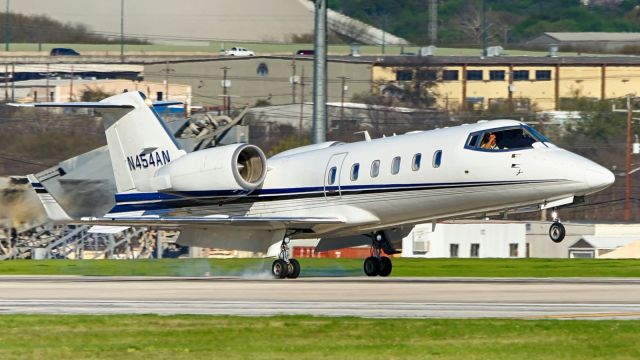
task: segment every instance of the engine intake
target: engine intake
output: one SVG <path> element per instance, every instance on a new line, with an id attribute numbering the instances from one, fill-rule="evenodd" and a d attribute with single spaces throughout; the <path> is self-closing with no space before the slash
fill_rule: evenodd
<path id="1" fill-rule="evenodd" d="M 249 144 L 234 144 L 219 147 L 211 148 L 189 153 L 162 167 L 156 172 L 153 183 L 157 185 L 155 190 L 168 191 L 222 191 L 240 194 L 245 194 L 257 188 L 263 183 L 266 176 L 267 168 L 266 157 L 260 148 Z"/>

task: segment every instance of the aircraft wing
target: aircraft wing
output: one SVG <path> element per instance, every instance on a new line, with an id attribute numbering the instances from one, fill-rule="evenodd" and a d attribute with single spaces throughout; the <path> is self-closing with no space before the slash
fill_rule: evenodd
<path id="1" fill-rule="evenodd" d="M 249 228 L 253 230 L 258 230 L 262 229 L 266 230 L 279 229 L 283 228 L 301 230 L 309 229 L 317 225 L 345 224 L 344 219 L 329 217 L 268 217 L 246 216 L 217 216 L 143 216 L 101 217 L 86 217 L 82 218 L 78 221 L 71 221 L 74 223 L 92 225 L 125 227 L 130 226 L 146 226 L 167 229 L 174 229 L 186 226 L 197 226 L 210 227 L 217 226 Z"/>

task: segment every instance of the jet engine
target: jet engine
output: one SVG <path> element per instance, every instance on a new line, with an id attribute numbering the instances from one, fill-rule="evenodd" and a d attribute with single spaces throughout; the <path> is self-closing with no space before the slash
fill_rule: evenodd
<path id="1" fill-rule="evenodd" d="M 160 168 L 156 173 L 152 182 L 157 191 L 229 191 L 229 195 L 234 194 L 243 194 L 253 191 L 262 184 L 266 176 L 267 166 L 266 157 L 261 149 L 253 145 L 245 144 L 233 144 L 196 151 L 185 155 Z"/>

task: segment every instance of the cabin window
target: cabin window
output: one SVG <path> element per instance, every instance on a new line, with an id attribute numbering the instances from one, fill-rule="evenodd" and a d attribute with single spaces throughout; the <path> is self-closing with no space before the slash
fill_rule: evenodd
<path id="1" fill-rule="evenodd" d="M 440 167 L 442 158 L 442 150 L 438 150 L 434 153 L 433 160 L 433 167 L 436 168 Z"/>
<path id="2" fill-rule="evenodd" d="M 401 160 L 401 157 L 397 156 L 398 157 L 394 157 L 393 162 L 392 160 L 391 174 L 395 175 L 399 173 Z"/>
<path id="3" fill-rule="evenodd" d="M 373 179 L 379 175 L 380 161 L 381 160 L 376 160 L 372 162 L 370 174 Z"/>
<path id="4" fill-rule="evenodd" d="M 479 134 L 471 134 L 467 142 L 467 147 L 475 147 L 480 136 Z"/>
<path id="5" fill-rule="evenodd" d="M 412 169 L 413 171 L 417 171 L 420 169 L 421 159 L 421 153 L 418 153 L 414 155 L 412 163 Z"/>
<path id="6" fill-rule="evenodd" d="M 329 170 L 328 177 L 327 181 L 328 185 L 332 185 L 335 183 L 336 179 L 337 168 L 334 166 Z"/>
<path id="7" fill-rule="evenodd" d="M 351 175 L 350 177 L 352 181 L 356 181 L 358 179 L 359 169 L 359 163 L 356 163 L 352 165 L 351 170 Z"/>

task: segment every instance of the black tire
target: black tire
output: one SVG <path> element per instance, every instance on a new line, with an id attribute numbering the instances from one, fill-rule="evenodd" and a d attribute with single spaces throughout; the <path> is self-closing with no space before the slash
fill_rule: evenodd
<path id="1" fill-rule="evenodd" d="M 385 277 L 389 276 L 392 271 L 392 263 L 389 257 L 381 257 L 380 262 L 380 266 L 379 275 L 383 277 Z"/>
<path id="2" fill-rule="evenodd" d="M 364 267 L 364 271 L 367 276 L 376 276 L 379 274 L 380 270 L 380 261 L 375 257 L 372 256 L 365 259 L 363 269 Z"/>
<path id="3" fill-rule="evenodd" d="M 299 262 L 295 259 L 290 259 L 289 262 L 287 278 L 291 278 L 294 279 L 298 277 L 300 273 L 301 267 Z"/>
<path id="4" fill-rule="evenodd" d="M 562 223 L 558 222 L 553 222 L 555 223 L 552 223 L 549 229 L 549 235 L 551 240 L 556 243 L 561 243 L 564 238 L 566 234 L 566 232 L 565 228 Z"/>
<path id="5" fill-rule="evenodd" d="M 282 259 L 278 259 L 273 262 L 272 267 L 272 273 L 275 278 L 282 279 L 286 278 L 288 274 L 288 267 L 287 263 L 283 260 Z"/>

